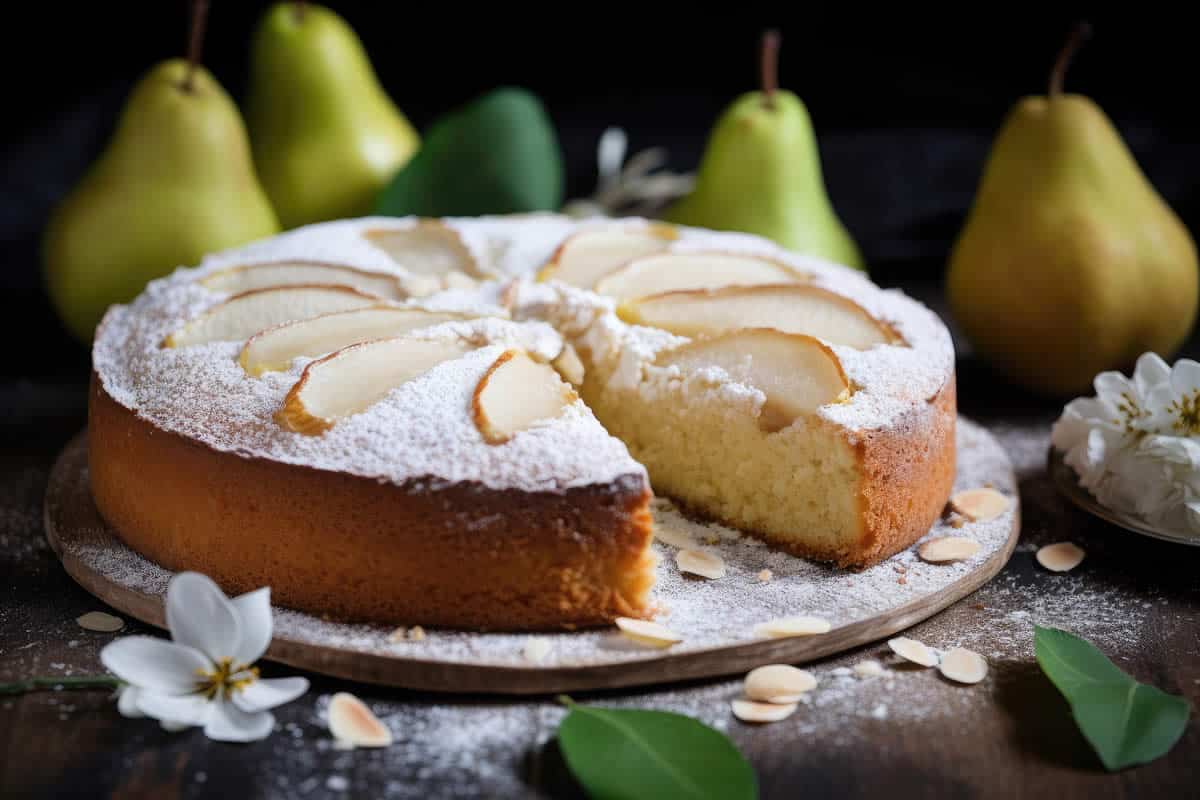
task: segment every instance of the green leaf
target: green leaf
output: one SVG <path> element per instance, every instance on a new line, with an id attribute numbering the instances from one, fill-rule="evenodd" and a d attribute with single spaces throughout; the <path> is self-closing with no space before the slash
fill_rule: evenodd
<path id="1" fill-rule="evenodd" d="M 1035 626 L 1035 654 L 1041 669 L 1067 699 L 1078 727 L 1108 770 L 1113 771 L 1154 760 L 1169 751 L 1185 730 L 1191 709 L 1184 698 L 1167 694 L 1154 687 L 1139 683 L 1122 671 L 1089 642 L 1062 630 Z"/>
<path id="2" fill-rule="evenodd" d="M 606 709 L 569 704 L 571 709 L 561 724 L 558 733 L 559 743 L 568 767 L 594 800 L 633 800 L 643 798 L 669 798 L 738 800 L 755 798 L 757 794 L 756 778 L 750 765 L 726 736 L 688 716 L 659 711 Z"/>

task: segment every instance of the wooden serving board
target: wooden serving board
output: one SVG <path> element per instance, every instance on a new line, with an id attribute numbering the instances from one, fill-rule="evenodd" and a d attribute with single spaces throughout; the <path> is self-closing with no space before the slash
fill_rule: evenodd
<path id="1" fill-rule="evenodd" d="M 769 663 L 804 663 L 887 637 L 929 617 L 973 592 L 996 574 L 1010 558 L 1019 534 L 1019 508 L 1011 463 L 995 440 L 979 426 L 959 419 L 957 490 L 989 484 L 1013 498 L 1009 510 L 995 520 L 955 528 L 940 520 L 928 534 L 975 537 L 983 547 L 971 560 L 949 565 L 924 564 L 911 549 L 861 573 L 840 571 L 786 556 L 724 527 L 688 520 L 666 504 L 657 502 L 656 523 L 661 530 L 659 580 L 660 620 L 685 638 L 666 651 L 634 645 L 610 630 L 545 634 L 551 652 L 536 664 L 523 654 L 529 635 L 430 630 L 423 639 L 391 641 L 392 627 L 332 622 L 288 609 L 275 608 L 275 635 L 265 658 L 327 675 L 364 682 L 435 691 L 528 694 L 615 688 L 729 675 Z M 62 452 L 49 479 L 45 503 L 46 537 L 68 573 L 89 592 L 116 609 L 149 624 L 165 628 L 163 597 L 171 574 L 126 547 L 95 510 L 88 478 L 86 433 L 79 434 Z M 680 575 L 674 561 L 675 547 L 689 543 L 720 553 L 729 567 L 724 579 L 709 581 Z M 795 615 L 818 615 L 832 622 L 832 631 L 814 636 L 764 640 L 753 632 L 754 623 Z"/>

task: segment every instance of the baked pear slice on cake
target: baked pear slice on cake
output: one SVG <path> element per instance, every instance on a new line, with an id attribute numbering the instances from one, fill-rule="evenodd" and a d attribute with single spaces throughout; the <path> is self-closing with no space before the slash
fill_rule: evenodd
<path id="1" fill-rule="evenodd" d="M 591 289 L 597 280 L 623 264 L 637 258 L 666 250 L 679 236 L 671 225 L 651 224 L 643 226 L 614 226 L 582 230 L 568 237 L 557 249 L 538 273 L 537 280 L 542 282 L 554 280 L 579 288 Z"/>
<path id="2" fill-rule="evenodd" d="M 447 361 L 458 358 L 475 348 L 458 340 L 428 340 L 401 337 L 352 345 L 309 364 L 287 395 L 275 418 L 281 426 L 298 433 L 316 435 L 328 430 L 340 419 L 362 412 L 396 388 Z"/>
<path id="3" fill-rule="evenodd" d="M 749 286 L 765 284 L 782 284 L 808 281 L 811 276 L 780 261 L 756 255 L 713 252 L 669 252 L 636 259 L 598 279 L 593 288 L 597 293 L 623 300 L 674 291 L 708 289 L 730 286 Z"/>
<path id="4" fill-rule="evenodd" d="M 389 300 L 403 300 L 408 296 L 396 276 L 329 263 L 297 260 L 286 260 L 274 262 L 242 265 L 219 270 L 201 279 L 199 283 L 207 288 L 236 294 L 258 289 L 299 285 L 344 285 Z"/>
<path id="5" fill-rule="evenodd" d="M 258 376 L 270 371 L 287 370 L 296 357 L 314 357 L 334 352 L 350 345 L 371 340 L 398 337 L 415 330 L 449 322 L 473 319 L 476 315 L 397 307 L 369 307 L 333 313 L 279 325 L 256 333 L 245 343 L 239 357 L 239 363 L 248 374 Z"/>
<path id="6" fill-rule="evenodd" d="M 402 282 L 406 291 L 413 296 L 424 296 L 442 289 L 468 286 L 487 276 L 458 232 L 437 220 L 422 220 L 409 227 L 381 228 L 366 231 L 363 235 L 369 242 L 384 252 L 409 275 Z"/>
<path id="7" fill-rule="evenodd" d="M 706 336 L 744 327 L 768 327 L 784 332 L 815 336 L 831 343 L 864 350 L 881 344 L 902 344 L 900 337 L 884 322 L 876 318 L 852 300 L 822 287 L 805 284 L 786 285 L 733 286 L 709 290 L 691 290 L 667 292 L 629 300 L 618 307 L 618 315 L 626 322 L 658 328 L 686 337 Z"/>
<path id="8" fill-rule="evenodd" d="M 503 444 L 520 432 L 542 421 L 555 418 L 579 398 L 573 388 L 562 379 L 554 367 L 532 359 L 524 350 L 510 349 L 500 355 L 483 376 L 474 393 L 472 403 L 473 419 L 483 438 L 490 444 Z"/>
<path id="9" fill-rule="evenodd" d="M 347 286 L 331 285 L 307 285 L 267 288 L 248 291 L 234 296 L 190 320 L 163 341 L 162 346 L 166 348 L 184 347 L 218 341 L 243 340 L 266 328 L 293 321 L 331 313 L 378 305 L 383 301 L 378 297 Z"/>

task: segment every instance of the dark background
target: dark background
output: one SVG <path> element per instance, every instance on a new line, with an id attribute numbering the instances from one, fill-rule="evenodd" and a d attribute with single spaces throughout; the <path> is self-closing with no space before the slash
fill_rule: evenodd
<path id="1" fill-rule="evenodd" d="M 1076 14 L 1046 10 L 888 19 L 863 8 L 857 17 L 825 18 L 798 4 L 759 17 L 744 9 L 694 7 L 669 15 L 634 6 L 572 4 L 540 12 L 524 6 L 502 15 L 482 16 L 460 3 L 441 8 L 415 4 L 331 2 L 361 35 L 382 81 L 401 109 L 422 130 L 438 115 L 499 84 L 521 84 L 541 94 L 558 127 L 569 170 L 569 196 L 592 191 L 595 140 L 607 124 L 626 127 L 632 150 L 665 145 L 674 169 L 693 169 L 714 118 L 734 96 L 757 86 L 757 36 L 768 25 L 783 30 L 781 83 L 805 99 L 814 118 L 832 201 L 867 256 L 875 280 L 888 285 L 937 280 L 971 199 L 992 136 L 1018 96 L 1043 92 L 1049 67 Z M 8 112 L 0 161 L 0 332 L 8 346 L 0 363 L 0 410 L 22 381 L 75 383 L 87 374 L 88 352 L 63 333 L 42 292 L 37 243 L 48 212 L 103 147 L 131 84 L 156 61 L 183 53 L 187 21 L 186 3 L 175 2 L 30 4 L 8 21 L 3 59 Z M 1068 75 L 1067 88 L 1093 96 L 1113 117 L 1147 174 L 1194 231 L 1200 222 L 1194 82 L 1195 33 L 1167 17 L 1132 19 L 1129 14 L 1091 17 L 1095 32 Z M 203 60 L 235 98 L 243 96 L 250 33 L 266 2 L 213 0 Z"/>

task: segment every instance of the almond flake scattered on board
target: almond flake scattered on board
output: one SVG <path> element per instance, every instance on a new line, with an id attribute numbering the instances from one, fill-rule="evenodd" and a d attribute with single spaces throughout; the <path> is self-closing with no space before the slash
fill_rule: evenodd
<path id="1" fill-rule="evenodd" d="M 973 539 L 955 536 L 944 536 L 932 539 L 922 544 L 918 550 L 919 557 L 926 562 L 935 563 L 940 563 L 964 560 L 977 554 L 981 548 L 980 543 Z"/>
<path id="2" fill-rule="evenodd" d="M 689 549 L 685 549 L 676 552 L 676 563 L 681 572 L 693 574 L 706 578 L 715 580 L 724 577 L 726 573 L 726 566 L 724 560 L 717 554 L 704 551 Z"/>
<path id="3" fill-rule="evenodd" d="M 772 620 L 755 626 L 754 631 L 757 636 L 769 638 L 781 638 L 795 636 L 813 635 L 827 633 L 831 628 L 831 624 L 826 620 L 817 617 L 807 616 L 797 616 Z"/>
<path id="4" fill-rule="evenodd" d="M 732 713 L 739 719 L 745 722 L 762 723 L 781 721 L 792 715 L 796 710 L 798 704 L 777 704 L 757 702 L 745 699 L 736 699 L 731 702 Z"/>
<path id="5" fill-rule="evenodd" d="M 757 578 L 760 583 L 765 583 L 770 582 L 773 578 L 773 572 L 769 569 L 763 569 L 758 573 Z"/>
<path id="6" fill-rule="evenodd" d="M 927 667 L 937 666 L 939 660 L 937 654 L 924 644 L 916 640 L 905 637 L 897 637 L 888 641 L 888 645 L 896 654 L 909 661 Z"/>
<path id="7" fill-rule="evenodd" d="M 390 731 L 358 697 L 346 692 L 339 692 L 331 699 L 328 710 L 328 728 L 337 741 L 356 747 L 386 747 L 392 744 L 392 735 Z"/>
<path id="8" fill-rule="evenodd" d="M 653 534 L 655 539 L 668 545 L 682 549 L 688 549 L 697 547 L 697 542 L 687 531 L 661 525 L 655 525 Z"/>
<path id="9" fill-rule="evenodd" d="M 525 659 L 533 663 L 541 663 L 551 651 L 552 647 L 550 640 L 544 637 L 531 637 L 526 640 L 522 653 Z"/>
<path id="10" fill-rule="evenodd" d="M 406 640 L 408 631 L 406 627 L 401 626 L 390 633 L 387 640 L 392 643 L 396 643 Z"/>
<path id="11" fill-rule="evenodd" d="M 750 700 L 780 705 L 796 704 L 805 692 L 812 691 L 817 685 L 817 679 L 809 672 L 789 665 L 775 664 L 756 668 L 747 674 L 744 683 L 745 696 Z"/>
<path id="12" fill-rule="evenodd" d="M 1041 547 L 1036 553 L 1036 560 L 1045 568 L 1054 572 L 1067 572 L 1078 566 L 1084 559 L 1086 554 L 1084 550 L 1071 542 L 1061 542 Z"/>
<path id="13" fill-rule="evenodd" d="M 978 488 L 961 491 L 953 495 L 950 500 L 952 508 L 972 522 L 986 521 L 999 516 L 1009 507 L 1010 501 L 1006 496 L 991 488 Z"/>
<path id="14" fill-rule="evenodd" d="M 621 633 L 629 639 L 640 644 L 652 647 L 665 648 L 683 641 L 683 637 L 660 624 L 655 622 L 624 617 L 619 617 L 614 621 Z"/>
<path id="15" fill-rule="evenodd" d="M 956 682 L 966 684 L 974 684 L 983 680 L 988 672 L 988 665 L 986 660 L 979 654 L 961 647 L 956 647 L 943 654 L 940 661 L 939 670 L 944 677 Z"/>
<path id="16" fill-rule="evenodd" d="M 407 632 L 408 639 L 412 641 L 423 641 L 426 637 L 426 631 L 420 626 L 414 626 Z"/>
<path id="17" fill-rule="evenodd" d="M 884 674 L 884 669 L 880 662 L 873 660 L 865 660 L 855 664 L 853 668 L 854 672 L 861 678 L 872 677 L 876 677 Z"/>
<path id="18" fill-rule="evenodd" d="M 124 620 L 119 617 L 101 611 L 92 611 L 77 617 L 76 621 L 79 626 L 89 631 L 110 633 L 121 630 L 125 624 Z"/>

